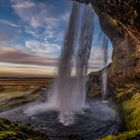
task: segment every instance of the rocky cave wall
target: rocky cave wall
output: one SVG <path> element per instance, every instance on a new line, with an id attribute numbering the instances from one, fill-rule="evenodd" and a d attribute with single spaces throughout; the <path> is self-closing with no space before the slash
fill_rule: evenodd
<path id="1" fill-rule="evenodd" d="M 110 39 L 112 43 L 113 47 L 112 64 L 109 70 L 109 80 L 115 85 L 123 85 L 125 82 L 133 80 L 139 80 L 140 76 L 140 1 L 138 0 L 77 0 L 77 1 L 88 4 L 90 2 L 93 7 L 93 8 L 97 14 L 98 15 L 102 30 L 103 30 Z"/>

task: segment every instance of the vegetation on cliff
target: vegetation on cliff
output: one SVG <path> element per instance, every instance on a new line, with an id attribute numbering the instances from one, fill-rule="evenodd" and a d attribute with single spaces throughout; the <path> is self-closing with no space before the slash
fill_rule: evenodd
<path id="1" fill-rule="evenodd" d="M 139 138 L 137 137 L 140 133 L 140 130 L 132 130 L 134 131 L 129 131 L 122 133 L 121 133 L 116 136 L 111 135 L 104 137 L 106 138 L 98 139 L 99 140 L 139 140 Z"/>
<path id="2" fill-rule="evenodd" d="M 105 137 L 99 140 L 136 140 L 140 139 L 140 105 L 140 86 L 139 88 L 140 83 L 135 81 L 132 81 L 127 83 L 122 87 L 118 87 L 116 91 L 115 98 L 118 103 L 122 108 L 123 118 L 124 116 L 125 127 L 125 131 L 120 133 L 119 134 L 115 136 L 111 135 Z"/>

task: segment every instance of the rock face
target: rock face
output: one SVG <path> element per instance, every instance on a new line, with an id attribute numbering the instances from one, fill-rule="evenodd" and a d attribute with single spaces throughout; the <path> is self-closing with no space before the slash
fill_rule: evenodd
<path id="1" fill-rule="evenodd" d="M 90 3 L 97 14 L 98 15 L 101 26 L 102 29 L 105 33 L 110 39 L 112 43 L 113 47 L 112 63 L 108 70 L 108 80 L 109 78 L 108 88 L 110 85 L 115 89 L 113 93 L 116 94 L 111 94 L 120 106 L 123 113 L 125 127 L 125 131 L 119 135 L 115 136 L 109 136 L 102 140 L 131 139 L 136 139 L 134 140 L 140 139 L 140 124 L 139 126 L 140 118 L 140 103 L 139 105 L 140 97 L 140 1 L 138 0 L 77 0 L 77 1 L 86 3 L 86 4 Z M 101 84 L 101 79 L 100 79 L 102 70 L 98 72 L 89 74 L 89 79 L 88 84 L 89 94 L 93 96 L 100 95 L 101 89 L 100 90 Z"/>
<path id="2" fill-rule="evenodd" d="M 93 7 L 99 18 L 102 29 L 110 39 L 113 45 L 112 65 L 109 71 L 109 78 L 111 82 L 115 85 L 121 85 L 127 81 L 137 79 L 139 79 L 140 75 L 140 9 L 140 1 L 138 0 L 76 0 L 80 2 L 91 3 Z"/>
<path id="3" fill-rule="evenodd" d="M 86 87 L 87 87 L 87 97 L 95 97 L 100 99 L 101 97 L 102 99 L 102 92 L 101 94 L 102 84 L 102 73 L 104 69 L 101 70 L 96 72 L 92 72 L 87 76 L 89 77 L 88 80 Z M 114 94 L 114 89 L 111 84 L 110 82 L 107 87 L 107 93 L 105 98 L 109 97 L 111 94 L 111 97 L 113 92 Z M 109 73 L 109 72 L 111 65 L 110 63 L 106 68 L 107 73 Z"/>

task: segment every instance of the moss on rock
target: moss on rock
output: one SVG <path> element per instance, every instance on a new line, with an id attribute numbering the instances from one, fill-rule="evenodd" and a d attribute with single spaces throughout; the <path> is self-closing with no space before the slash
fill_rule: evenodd
<path id="1" fill-rule="evenodd" d="M 36 131 L 33 131 L 30 127 L 22 125 L 20 125 L 17 123 L 12 123 L 8 120 L 1 118 L 0 119 L 0 140 L 46 140 L 49 138 L 44 134 L 42 134 Z"/>
<path id="2" fill-rule="evenodd" d="M 124 115 L 126 125 L 127 129 L 131 130 L 132 128 L 132 130 L 135 129 L 140 129 L 140 92 L 138 93 L 137 93 L 129 100 L 125 101 L 122 105 L 123 105 Z"/>
<path id="3" fill-rule="evenodd" d="M 110 135 L 100 139 L 96 139 L 99 140 L 130 140 L 134 139 L 135 140 L 139 139 L 140 137 L 138 138 L 138 135 L 140 135 L 140 130 L 132 130 L 134 131 L 129 131 L 122 133 L 121 133 L 116 136 Z"/>
<path id="4" fill-rule="evenodd" d="M 125 126 L 126 128 L 125 132 L 123 132 L 115 136 L 114 135 L 110 135 L 100 139 L 98 140 L 139 140 L 140 138 L 140 89 L 139 85 L 140 85 L 139 81 L 135 82 L 133 81 L 132 83 L 132 81 L 128 83 L 125 83 L 125 86 L 121 87 L 118 88 L 116 92 L 116 96 L 115 97 L 118 103 L 122 108 L 122 112 L 124 117 Z"/>

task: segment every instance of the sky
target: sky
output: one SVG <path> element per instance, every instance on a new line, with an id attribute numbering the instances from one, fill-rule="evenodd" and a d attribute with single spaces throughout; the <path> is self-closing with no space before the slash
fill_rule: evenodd
<path id="1" fill-rule="evenodd" d="M 0 76 L 11 75 L 30 75 L 41 76 L 52 75 L 56 74 L 58 59 L 60 55 L 62 47 L 64 35 L 67 28 L 72 2 L 69 0 L 0 0 Z M 91 56 L 89 62 L 89 71 L 96 71 L 102 67 L 102 49 L 99 45 L 97 41 L 93 41 L 91 52 Z M 111 57 L 112 51 L 111 43 L 109 43 L 109 55 L 108 60 L 111 61 Z M 96 26 L 97 30 L 100 27 Z"/>

